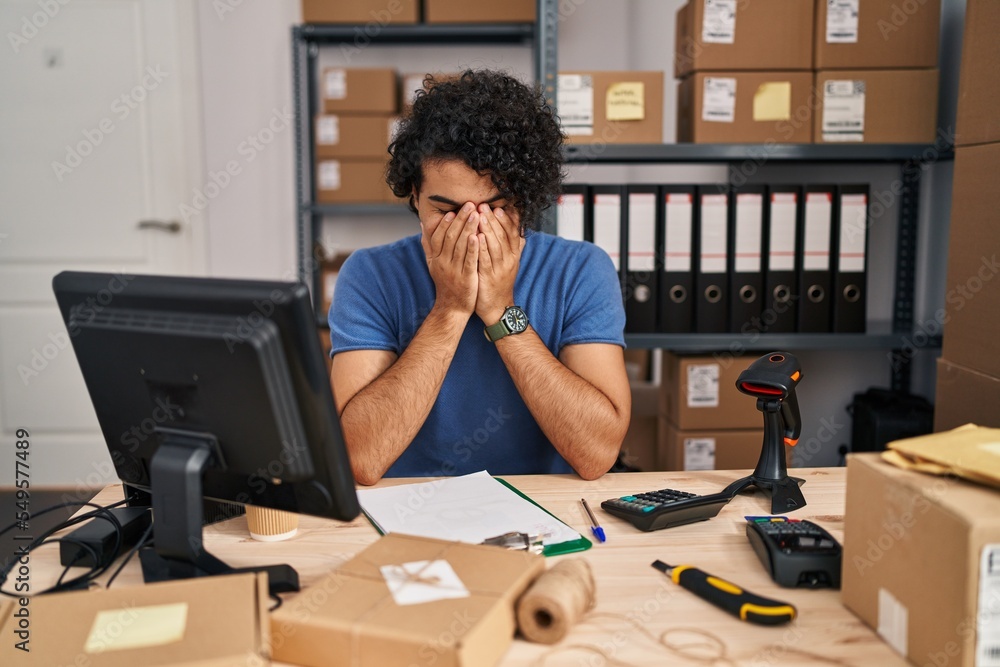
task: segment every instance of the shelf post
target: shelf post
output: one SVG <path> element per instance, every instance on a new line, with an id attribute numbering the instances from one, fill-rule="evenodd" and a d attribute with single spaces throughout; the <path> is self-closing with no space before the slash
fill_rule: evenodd
<path id="1" fill-rule="evenodd" d="M 894 333 L 912 336 L 914 324 L 914 295 L 917 254 L 918 208 L 922 167 L 917 158 L 901 162 L 900 173 L 902 188 L 899 201 L 899 219 L 897 237 L 896 270 L 894 293 L 893 322 Z M 892 350 L 891 386 L 894 390 L 909 392 L 911 381 L 911 365 L 913 352 L 900 348 Z"/>

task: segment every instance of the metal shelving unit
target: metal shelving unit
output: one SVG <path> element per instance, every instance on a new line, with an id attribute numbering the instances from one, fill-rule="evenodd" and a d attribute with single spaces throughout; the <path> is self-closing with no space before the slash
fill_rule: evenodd
<path id="1" fill-rule="evenodd" d="M 641 164 L 692 163 L 798 162 L 805 163 L 896 163 L 900 168 L 902 186 L 899 201 L 893 313 L 891 322 L 869 323 L 868 334 L 626 334 L 630 346 L 694 352 L 736 348 L 752 352 L 770 349 L 887 349 L 893 351 L 892 387 L 907 390 L 910 383 L 910 359 L 901 350 L 912 334 L 918 212 L 922 161 L 953 159 L 952 148 L 925 144 L 675 144 L 643 145 L 568 145 L 564 151 L 567 163 Z M 556 108 L 558 0 L 538 0 L 537 24 L 483 25 L 434 25 L 386 26 L 375 29 L 358 26 L 304 25 L 292 28 L 293 84 L 295 123 L 295 173 L 297 198 L 298 258 L 299 277 L 318 294 L 319 266 L 313 250 L 324 215 L 379 215 L 407 213 L 406 206 L 386 204 L 358 205 L 327 205 L 315 203 L 313 188 L 313 130 L 311 120 L 319 107 L 317 64 L 320 47 L 362 48 L 370 45 L 531 44 L 534 55 L 534 73 L 549 103 Z M 317 311 L 317 324 L 326 326 L 326 314 Z M 553 219 L 547 218 L 542 229 L 553 230 Z"/>
<path id="2" fill-rule="evenodd" d="M 315 201 L 313 170 L 315 163 L 313 128 L 311 120 L 319 111 L 318 57 L 322 47 L 339 47 L 347 50 L 365 48 L 374 45 L 471 45 L 494 44 L 530 45 L 533 50 L 535 79 L 541 83 L 547 99 L 554 106 L 556 101 L 558 0 L 538 0 L 538 20 L 535 24 L 457 25 L 434 25 L 430 24 L 369 26 L 313 24 L 293 26 L 291 33 L 292 54 L 297 240 L 298 278 L 310 287 L 314 295 L 320 292 L 319 278 L 320 258 L 315 256 L 315 241 L 319 238 L 323 217 L 327 215 L 359 216 L 409 213 L 405 205 L 381 204 L 350 204 L 340 205 L 320 204 Z M 326 327 L 326 314 L 321 312 L 317 303 L 317 324 Z"/>

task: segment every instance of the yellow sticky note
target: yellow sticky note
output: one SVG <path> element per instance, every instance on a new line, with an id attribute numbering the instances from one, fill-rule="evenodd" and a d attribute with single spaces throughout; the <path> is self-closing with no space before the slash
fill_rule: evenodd
<path id="1" fill-rule="evenodd" d="M 645 116 L 644 93 L 644 82 L 618 82 L 610 85 L 606 94 L 606 118 L 610 121 L 643 120 Z"/>
<path id="2" fill-rule="evenodd" d="M 84 647 L 85 653 L 96 654 L 111 651 L 158 646 L 180 641 L 184 636 L 188 606 L 186 602 L 140 607 L 125 607 L 118 609 L 101 611 L 96 615 Z"/>
<path id="3" fill-rule="evenodd" d="M 791 86 L 790 82 L 766 82 L 760 85 L 755 93 L 753 103 L 753 121 L 778 121 L 791 119 Z"/>

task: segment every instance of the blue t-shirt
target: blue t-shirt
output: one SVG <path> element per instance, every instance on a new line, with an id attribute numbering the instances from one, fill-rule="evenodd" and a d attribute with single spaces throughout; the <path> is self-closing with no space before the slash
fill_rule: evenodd
<path id="1" fill-rule="evenodd" d="M 552 446 L 528 410 L 494 345 L 483 334 L 484 323 L 474 313 L 464 332 L 435 403 L 416 438 L 387 471 L 386 476 L 432 476 L 465 474 L 485 469 L 494 474 L 572 473 L 571 467 Z M 566 344 L 607 343 L 624 346 L 625 316 L 617 273 L 607 253 L 592 244 L 568 240 L 547 234 L 528 232 L 514 289 L 515 303 L 525 309 L 531 326 L 555 357 Z M 365 349 L 390 350 L 401 356 L 434 304 L 435 290 L 418 234 L 390 244 L 353 252 L 340 269 L 329 317 L 333 353 Z"/>

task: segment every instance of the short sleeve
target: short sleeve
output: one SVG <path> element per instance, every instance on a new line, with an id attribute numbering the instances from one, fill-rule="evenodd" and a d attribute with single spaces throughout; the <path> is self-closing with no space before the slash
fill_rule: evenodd
<path id="1" fill-rule="evenodd" d="M 604 343 L 615 344 L 625 347 L 624 337 L 625 315 L 619 279 L 610 257 L 600 248 L 591 244 L 580 244 L 580 250 L 574 259 L 572 269 L 579 278 L 569 295 L 560 346 L 587 343 Z"/>
<path id="2" fill-rule="evenodd" d="M 359 250 L 352 253 L 341 267 L 337 279 L 328 320 L 331 332 L 332 354 L 348 351 L 365 349 L 390 350 L 399 353 L 395 328 L 392 324 L 391 311 L 383 292 L 379 287 L 378 272 L 370 254 L 365 250 Z"/>

